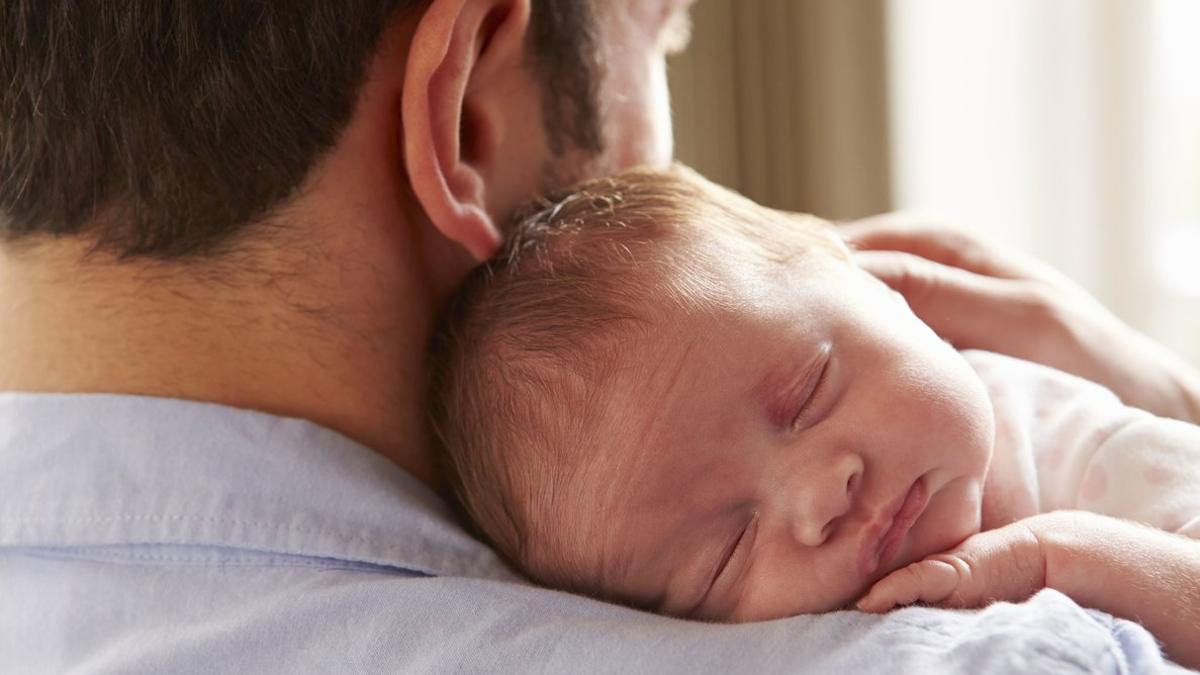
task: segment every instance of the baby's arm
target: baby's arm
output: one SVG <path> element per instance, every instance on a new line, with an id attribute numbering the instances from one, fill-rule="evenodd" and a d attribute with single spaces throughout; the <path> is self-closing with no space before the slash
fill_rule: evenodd
<path id="1" fill-rule="evenodd" d="M 1168 656 L 1185 667 L 1200 668 L 1200 541 L 1106 516 L 1086 512 L 1060 511 L 1037 515 L 995 530 L 974 535 L 952 550 L 902 568 L 876 583 L 858 604 L 863 611 L 878 612 L 919 601 L 950 607 L 978 607 L 996 600 L 1023 600 L 1043 587 L 1058 590 L 1082 605 L 1141 622 L 1161 641 Z"/>

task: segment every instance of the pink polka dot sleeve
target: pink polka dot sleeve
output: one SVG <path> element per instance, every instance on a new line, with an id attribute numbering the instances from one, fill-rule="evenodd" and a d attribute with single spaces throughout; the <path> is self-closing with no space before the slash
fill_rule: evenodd
<path id="1" fill-rule="evenodd" d="M 985 352 L 972 351 L 963 353 L 987 385 L 993 400 L 998 429 L 996 453 L 1024 454 L 1033 468 L 1022 477 L 1036 497 L 1037 510 L 1082 509 L 1128 519 L 1200 539 L 1200 427 L 1124 406 L 1110 391 L 1094 383 L 1036 364 Z"/>

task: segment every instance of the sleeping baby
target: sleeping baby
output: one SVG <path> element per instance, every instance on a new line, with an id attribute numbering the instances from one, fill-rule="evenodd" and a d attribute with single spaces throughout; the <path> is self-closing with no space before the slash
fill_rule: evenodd
<path id="1" fill-rule="evenodd" d="M 467 517 L 500 554 L 538 583 L 674 616 L 717 621 L 760 620 L 848 607 L 877 611 L 917 601 L 962 607 L 1022 597 L 1050 585 L 1089 605 L 1129 616 L 1142 604 L 1196 590 L 1200 544 L 1129 522 L 1200 537 L 1200 428 L 1126 407 L 1104 388 L 1055 370 L 992 353 L 956 351 L 913 315 L 901 297 L 858 267 L 830 224 L 766 209 L 678 167 L 666 172 L 636 170 L 589 183 L 530 207 L 516 225 L 502 254 L 471 277 L 450 309 L 432 349 L 432 427 L 442 447 L 444 475 Z M 1178 561 L 1178 578 L 1155 577 L 1131 599 L 1113 597 L 1124 593 L 1112 550 L 1087 563 L 1079 539 L 1103 548 L 1121 536 L 1152 561 Z M 1162 640 L 1190 640 L 1195 608 L 1151 626 Z"/>

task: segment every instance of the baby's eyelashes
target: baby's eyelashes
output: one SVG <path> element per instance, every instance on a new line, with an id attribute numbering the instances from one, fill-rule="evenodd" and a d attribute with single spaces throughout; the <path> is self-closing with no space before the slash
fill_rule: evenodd
<path id="1" fill-rule="evenodd" d="M 740 532 L 734 545 L 713 580 L 713 584 L 698 608 L 704 617 L 715 619 L 728 619 L 739 600 L 738 593 L 741 583 L 749 564 L 757 537 L 759 519 L 758 513 L 754 512 L 745 526 Z"/>
<path id="2" fill-rule="evenodd" d="M 809 426 L 813 420 L 814 403 L 819 398 L 823 391 L 829 369 L 829 351 L 827 347 L 823 351 L 823 356 L 814 373 L 808 379 L 796 403 L 796 411 L 790 424 L 790 429 L 797 430 Z"/>

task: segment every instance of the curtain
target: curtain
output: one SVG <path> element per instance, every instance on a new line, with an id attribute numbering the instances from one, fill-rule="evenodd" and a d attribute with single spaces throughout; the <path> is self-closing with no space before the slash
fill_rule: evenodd
<path id="1" fill-rule="evenodd" d="M 1200 293 L 1195 264 L 1167 259 L 1200 257 L 1200 107 L 1194 103 L 1200 84 L 1193 71 L 1200 60 L 1200 4 L 1192 0 L 888 0 L 887 13 L 895 206 L 932 213 L 1030 251 L 1074 277 L 1127 321 L 1200 364 Z"/>
<path id="2" fill-rule="evenodd" d="M 670 61 L 670 76 L 678 158 L 713 179 L 771 206 L 840 219 L 879 213 L 890 206 L 890 174 L 883 0 L 704 0 L 693 7 L 693 37 L 690 49 Z"/>

